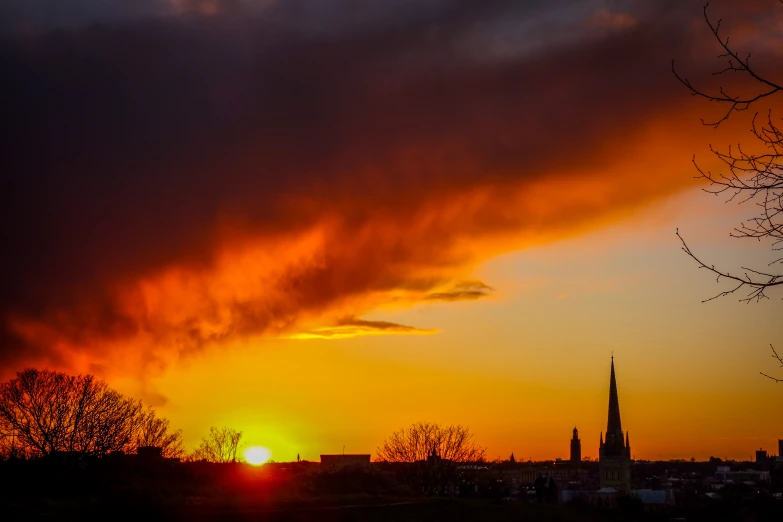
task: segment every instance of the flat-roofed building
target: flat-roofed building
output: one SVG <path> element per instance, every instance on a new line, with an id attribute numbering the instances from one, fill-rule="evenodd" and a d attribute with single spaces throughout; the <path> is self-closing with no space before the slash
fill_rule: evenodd
<path id="1" fill-rule="evenodd" d="M 320 455 L 321 465 L 324 468 L 331 469 L 335 469 L 353 466 L 366 468 L 370 467 L 371 454 L 342 454 L 324 455 Z"/>
<path id="2" fill-rule="evenodd" d="M 731 471 L 730 466 L 719 466 L 715 474 L 715 479 L 725 482 L 741 482 L 748 481 L 769 482 L 770 478 L 770 472 L 761 470 L 745 470 Z"/>

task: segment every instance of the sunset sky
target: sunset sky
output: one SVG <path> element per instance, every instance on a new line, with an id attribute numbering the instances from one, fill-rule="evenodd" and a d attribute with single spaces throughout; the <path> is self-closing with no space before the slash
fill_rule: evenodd
<path id="1" fill-rule="evenodd" d="M 734 240 L 728 234 L 756 209 L 704 193 L 691 159 L 704 168 L 719 168 L 708 148 L 748 143 L 751 111 L 734 115 L 715 130 L 700 123 L 720 118 L 726 108 L 692 97 L 671 73 L 671 60 L 694 82 L 715 89 L 719 49 L 703 20 L 702 1 L 586 0 L 377 0 L 6 0 L 0 7 L 0 62 L 4 165 L 0 172 L 0 241 L 0 378 L 30 366 L 94 374 L 161 411 L 194 447 L 213 425 L 243 430 L 247 444 L 269 447 L 275 460 L 316 459 L 320 453 L 373 453 L 389 433 L 417 421 L 467 424 L 492 458 L 566 458 L 572 427 L 579 428 L 583 456 L 597 457 L 599 433 L 606 428 L 610 357 L 614 353 L 623 423 L 636 459 L 749 457 L 761 446 L 775 453 L 783 428 L 779 407 L 782 387 L 758 374 L 778 372 L 769 345 L 783 346 L 780 290 L 761 303 L 739 303 L 740 294 L 702 303 L 726 288 L 681 251 L 677 228 L 697 255 L 725 270 L 765 266 L 774 259 L 769 243 Z M 712 2 L 710 12 L 742 52 L 752 51 L 758 69 L 779 80 L 783 45 L 783 6 L 773 0 Z M 756 110 L 783 107 L 781 96 Z M 736 76 L 723 80 L 739 90 Z"/>

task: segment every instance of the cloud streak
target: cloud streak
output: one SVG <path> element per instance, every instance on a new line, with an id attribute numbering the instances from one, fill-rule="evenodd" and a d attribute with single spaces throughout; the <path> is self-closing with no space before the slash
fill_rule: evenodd
<path id="1" fill-rule="evenodd" d="M 286 337 L 293 339 L 342 339 L 362 336 L 383 335 L 428 335 L 438 333 L 438 329 L 425 329 L 389 322 L 364 320 L 351 317 L 339 321 L 336 325 L 317 327 L 311 330 L 306 330 L 292 334 Z"/>
<path id="2" fill-rule="evenodd" d="M 463 281 L 456 284 L 450 289 L 446 291 L 430 293 L 425 296 L 423 300 L 432 301 L 445 301 L 450 302 L 464 300 L 475 300 L 489 296 L 493 288 L 480 281 Z"/>

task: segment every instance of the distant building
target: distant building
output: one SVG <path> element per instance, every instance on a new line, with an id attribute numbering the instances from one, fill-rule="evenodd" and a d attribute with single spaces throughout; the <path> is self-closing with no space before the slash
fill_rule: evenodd
<path id="1" fill-rule="evenodd" d="M 428 465 L 433 466 L 440 466 L 443 461 L 442 457 L 438 454 L 436 449 L 434 447 L 432 451 L 428 456 L 426 461 Z"/>
<path id="2" fill-rule="evenodd" d="M 610 376 L 610 386 L 608 416 L 606 439 L 601 434 L 599 450 L 599 482 L 602 489 L 613 488 L 620 491 L 629 491 L 631 483 L 631 454 L 628 433 L 623 433 L 621 423 L 619 401 L 614 366 L 612 357 Z"/>
<path id="3" fill-rule="evenodd" d="M 655 490 L 649 489 L 639 489 L 630 491 L 630 495 L 640 500 L 645 507 L 666 506 L 671 506 L 675 504 L 674 490 L 670 489 L 659 489 Z"/>
<path id="4" fill-rule="evenodd" d="M 580 481 L 587 479 L 588 473 L 586 469 L 582 468 L 574 468 L 568 461 L 566 466 L 558 466 L 556 462 L 554 466 L 527 466 L 517 469 L 509 471 L 503 475 L 519 484 L 528 485 L 534 484 L 537 478 L 541 477 L 554 479 L 561 482 Z"/>
<path id="5" fill-rule="evenodd" d="M 334 455 L 320 455 L 321 463 L 322 468 L 329 469 L 337 469 L 352 466 L 367 468 L 370 467 L 371 454 L 336 454 Z"/>
<path id="6" fill-rule="evenodd" d="M 570 444 L 570 459 L 571 463 L 577 466 L 581 464 L 581 442 L 578 436 L 578 431 L 575 426 L 573 430 L 573 435 Z"/>
<path id="7" fill-rule="evenodd" d="M 770 471 L 754 470 L 747 470 L 731 471 L 730 466 L 719 466 L 715 474 L 715 479 L 719 481 L 731 483 L 736 482 L 754 481 L 761 482 L 768 482 L 770 479 Z"/>
<path id="8" fill-rule="evenodd" d="M 608 508 L 613 508 L 617 507 L 617 500 L 618 490 L 613 487 L 602 487 L 597 490 L 589 491 L 587 497 L 587 501 L 590 505 Z"/>
<path id="9" fill-rule="evenodd" d="M 779 439 L 778 442 L 778 455 L 779 457 L 783 457 L 783 439 Z"/>
<path id="10" fill-rule="evenodd" d="M 767 451 L 760 448 L 760 449 L 755 452 L 755 462 L 758 463 L 767 463 L 768 459 Z"/>
<path id="11" fill-rule="evenodd" d="M 141 446 L 137 448 L 137 452 L 138 458 L 144 461 L 154 461 L 159 460 L 163 458 L 162 451 L 162 447 L 150 446 Z"/>

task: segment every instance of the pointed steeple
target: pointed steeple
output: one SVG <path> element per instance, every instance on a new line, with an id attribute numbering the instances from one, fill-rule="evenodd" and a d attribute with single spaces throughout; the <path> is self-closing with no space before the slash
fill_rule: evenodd
<path id="1" fill-rule="evenodd" d="M 607 440 L 610 437 L 617 437 L 622 441 L 622 432 L 618 394 L 613 359 L 613 355 L 612 357 L 610 379 L 610 388 L 608 414 L 607 433 Z"/>
<path id="2" fill-rule="evenodd" d="M 630 487 L 631 468 L 630 449 L 628 445 L 629 439 L 628 435 L 623 433 L 620 417 L 620 410 L 613 356 L 612 356 L 610 376 L 610 384 L 607 429 L 606 437 L 599 449 L 599 484 L 603 487 L 612 487 L 626 492 Z"/>

